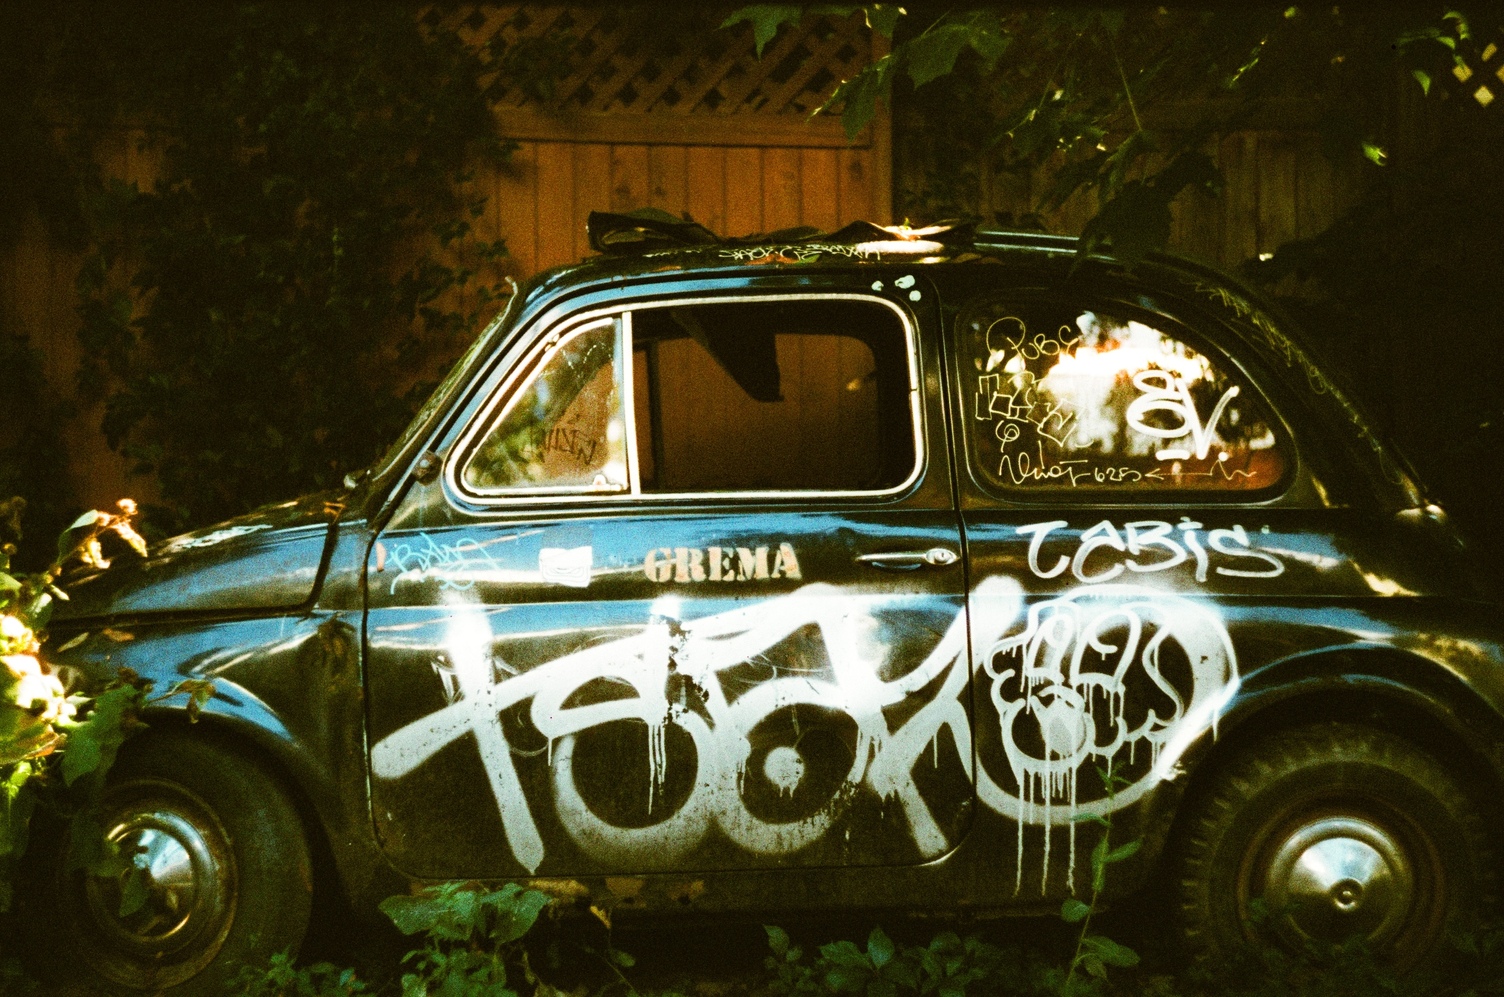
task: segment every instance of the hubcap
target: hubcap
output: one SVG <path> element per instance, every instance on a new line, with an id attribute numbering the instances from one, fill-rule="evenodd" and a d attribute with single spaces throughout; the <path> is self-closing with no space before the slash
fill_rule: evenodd
<path id="1" fill-rule="evenodd" d="M 106 837 L 116 845 L 127 869 L 116 877 L 83 875 L 84 914 L 109 943 L 90 953 L 90 959 L 104 975 L 129 986 L 170 986 L 196 973 L 215 956 L 232 921 L 236 888 L 234 862 L 219 824 L 189 800 L 151 796 L 116 811 Z"/>
<path id="2" fill-rule="evenodd" d="M 1398 934 L 1415 900 L 1415 882 L 1411 863 L 1399 841 L 1385 829 L 1357 817 L 1327 817 L 1301 825 L 1275 847 L 1265 883 L 1265 896 L 1282 932 L 1292 936 L 1292 940 L 1336 943 L 1357 934 L 1374 943 L 1389 941 Z"/>

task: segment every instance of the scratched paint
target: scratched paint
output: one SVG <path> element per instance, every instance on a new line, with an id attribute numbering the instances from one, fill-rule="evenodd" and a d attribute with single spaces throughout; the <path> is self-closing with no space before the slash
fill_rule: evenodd
<path id="1" fill-rule="evenodd" d="M 917 667 L 890 681 L 881 678 L 885 648 L 873 645 L 874 617 L 892 597 L 850 594 L 823 583 L 712 615 L 685 619 L 681 599 L 660 596 L 641 630 L 517 671 L 497 656 L 489 611 L 455 590 L 444 658 L 435 668 L 448 705 L 376 742 L 370 754 L 375 777 L 402 780 L 453 741 L 473 735 L 512 853 L 532 873 L 542 865 L 548 850 L 521 784 L 500 714 L 525 703 L 532 726 L 548 741 L 556 817 L 578 847 L 599 861 L 641 868 L 671 868 L 714 830 L 751 854 L 776 855 L 798 851 L 823 837 L 858 793 L 871 793 L 898 806 L 920 856 L 933 859 L 954 846 L 914 780 L 917 765 L 936 764 L 943 741 L 952 745 L 986 806 L 1023 825 L 1070 825 L 1076 813 L 1104 813 L 1137 800 L 1173 769 L 1164 763 L 1213 724 L 1237 677 L 1231 644 L 1213 612 L 1176 596 L 1120 585 L 1094 586 L 1028 608 L 1017 580 L 999 577 L 983 580 L 971 593 L 971 643 L 984 651 L 975 665 L 990 690 L 1008 769 L 972 768 L 973 725 L 966 706 L 971 667 L 966 613 L 957 614 Z M 837 711 L 853 720 L 857 737 L 852 763 L 822 805 L 791 821 L 755 815 L 744 799 L 756 728 L 775 714 L 802 705 Z M 626 719 L 647 727 L 649 824 L 615 826 L 592 809 L 576 775 L 576 743 L 580 733 Z M 819 634 L 829 669 L 781 675 L 740 690 L 722 676 L 810 626 Z M 1153 763 L 1112 800 L 1079 801 L 1081 781 L 1095 764 L 1146 754 Z M 797 743 L 767 750 L 756 774 L 783 796 L 796 792 L 812 763 Z M 692 786 L 677 804 L 664 800 L 668 730 L 672 726 L 693 743 L 696 769 Z M 1177 688 L 1160 663 L 1170 646 L 1194 663 L 1190 688 Z M 633 694 L 600 702 L 581 702 L 580 690 L 604 678 Z M 932 689 L 937 690 L 903 721 L 892 725 L 883 711 Z M 1129 704 L 1144 679 L 1166 700 L 1144 711 Z M 694 704 L 668 696 L 673 675 L 697 691 Z"/>

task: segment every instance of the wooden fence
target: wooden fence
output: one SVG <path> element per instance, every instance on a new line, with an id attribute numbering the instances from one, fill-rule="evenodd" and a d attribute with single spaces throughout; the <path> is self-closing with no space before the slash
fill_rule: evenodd
<path id="1" fill-rule="evenodd" d="M 810 19 L 797 31 L 783 31 L 758 60 L 749 33 L 657 30 L 609 8 L 509 4 L 466 8 L 449 15 L 472 44 L 566 46 L 572 53 L 571 69 L 542 93 L 512 88 L 496 100 L 497 133 L 518 143 L 509 167 L 478 179 L 489 199 L 479 235 L 507 240 L 512 273 L 523 276 L 588 255 L 583 221 L 590 210 L 653 206 L 692 217 L 716 232 L 737 235 L 801 225 L 830 230 L 856 219 L 890 222 L 895 198 L 891 123 L 884 113 L 852 144 L 832 117 L 807 118 L 837 84 L 873 56 L 875 42 L 858 17 Z M 1232 265 L 1330 225 L 1357 190 L 1354 178 L 1326 165 L 1312 133 L 1266 130 L 1226 135 L 1213 150 L 1228 183 L 1222 199 L 1185 198 L 1176 209 L 1173 246 L 1212 262 Z M 79 357 L 74 284 L 81 257 L 54 244 L 36 219 L 28 219 L 20 242 L 0 249 L 0 331 L 24 332 L 42 355 L 46 377 L 61 395 L 72 396 Z M 124 460 L 108 449 L 99 430 L 101 406 L 80 398 L 64 439 L 79 501 L 98 505 L 126 493 L 149 501 L 151 483 L 128 477 Z M 156 177 L 155 159 L 124 132 L 101 149 L 103 174 L 149 186 Z M 982 212 L 1020 215 L 1032 209 L 1036 184 L 984 182 Z M 1054 231 L 1077 233 L 1093 206 L 1077 199 L 1047 220 Z"/>

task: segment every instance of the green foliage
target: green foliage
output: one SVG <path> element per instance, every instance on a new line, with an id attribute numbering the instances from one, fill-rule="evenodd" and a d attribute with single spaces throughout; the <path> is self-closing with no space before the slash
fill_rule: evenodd
<path id="1" fill-rule="evenodd" d="M 515 997 L 521 984 L 536 985 L 537 980 L 520 941 L 532 928 L 550 899 L 544 894 L 510 883 L 495 891 L 482 891 L 451 882 L 410 896 L 393 896 L 379 905 L 405 935 L 425 934 L 425 944 L 404 958 L 414 969 L 402 977 L 403 997 L 433 994 L 445 997 L 493 997 Z"/>
<path id="2" fill-rule="evenodd" d="M 1221 180 L 1204 148 L 1211 136 L 1235 130 L 1265 103 L 1324 92 L 1330 100 L 1321 127 L 1335 150 L 1359 152 L 1374 164 L 1385 164 L 1387 152 L 1374 137 L 1386 122 L 1388 83 L 1397 64 L 1411 70 L 1428 95 L 1432 78 L 1449 71 L 1472 36 L 1468 19 L 1459 13 L 1406 8 L 1295 7 L 1259 4 L 1207 10 L 1149 5 L 1111 10 L 1018 8 L 958 9 L 918 20 L 897 20 L 902 11 L 883 5 L 892 49 L 842 83 L 820 111 L 839 110 L 850 137 L 868 124 L 880 103 L 901 98 L 909 115 L 900 121 L 899 151 L 922 175 L 919 189 L 903 192 L 900 213 L 924 218 L 974 213 L 988 178 L 1048 174 L 1052 179 L 1038 206 L 1055 209 L 1078 192 L 1094 192 L 1098 211 L 1084 231 L 1082 254 L 1107 249 L 1128 262 L 1165 245 L 1170 237 L 1169 205 L 1188 190 L 1216 194 Z M 752 21 L 760 46 L 814 7 L 760 5 L 736 11 L 726 22 Z M 907 152 L 903 132 L 912 128 L 913 153 Z M 868 4 L 869 23 L 879 8 Z"/>
<path id="3" fill-rule="evenodd" d="M 939 997 L 963 997 L 975 983 L 981 986 L 972 993 L 992 993 L 1003 980 L 1018 980 L 1024 975 L 1019 953 L 1005 950 L 974 935 L 963 938 L 950 930 L 935 935 L 927 946 L 897 946 L 881 928 L 873 928 L 864 949 L 846 939 L 820 946 L 818 958 L 806 962 L 803 948 L 793 945 L 784 929 L 774 926 L 764 926 L 771 954 L 763 961 L 769 975 L 767 990 L 778 997 L 799 997 L 822 994 L 859 994 L 868 997 L 898 997 L 902 995 L 935 995 Z"/>
<path id="4" fill-rule="evenodd" d="M 273 955 L 268 968 L 244 967 L 240 974 L 232 984 L 236 997 L 352 997 L 370 992 L 365 984 L 357 978 L 354 969 L 336 967 L 328 962 L 300 968 L 286 952 Z"/>
<path id="5" fill-rule="evenodd" d="M 895 4 L 757 4 L 738 8 L 721 23 L 721 28 L 729 28 L 745 22 L 753 27 L 756 55 L 760 58 L 766 45 L 784 25 L 797 25 L 804 16 L 823 16 L 848 17 L 858 11 L 863 11 L 868 26 L 883 36 L 891 38 L 898 20 L 904 13 L 903 8 Z"/>
<path id="6" fill-rule="evenodd" d="M 525 943 L 551 901 L 546 894 L 511 883 L 493 891 L 452 882 L 407 895 L 386 898 L 379 907 L 404 934 L 422 936 L 422 945 L 402 958 L 412 970 L 403 974 L 399 987 L 404 997 L 558 997 L 564 992 L 542 979 L 535 970 Z M 284 955 L 265 969 L 247 969 L 237 983 L 239 997 L 322 997 L 366 992 L 350 970 L 340 971 L 325 964 L 298 970 Z M 637 990 L 623 972 L 635 965 L 635 958 L 608 943 L 599 948 L 578 942 L 565 946 L 556 940 L 547 947 L 549 966 L 558 970 L 570 963 L 593 963 L 610 974 L 606 982 L 592 988 L 582 983 L 570 992 L 573 996 L 616 994 L 637 995 Z M 609 915 L 591 908 L 609 932 Z"/>
<path id="7" fill-rule="evenodd" d="M 1426 102 L 1427 129 L 1407 142 L 1390 146 L 1388 165 L 1369 172 L 1369 193 L 1328 230 L 1281 246 L 1269 261 L 1249 261 L 1243 272 L 1297 318 L 1333 371 L 1346 372 L 1379 431 L 1399 444 L 1448 513 L 1477 546 L 1477 562 L 1494 568 L 1504 562 L 1504 538 L 1495 527 L 1495 500 L 1504 446 L 1504 405 L 1498 387 L 1503 372 L 1497 345 L 1504 332 L 1504 250 L 1504 175 L 1497 167 L 1504 154 L 1504 123 L 1498 102 L 1485 109 L 1456 99 Z"/>
<path id="8" fill-rule="evenodd" d="M 338 485 L 344 474 L 373 460 L 413 413 L 437 365 L 451 358 L 480 319 L 495 310 L 503 245 L 478 238 L 473 227 L 486 202 L 472 181 L 475 169 L 505 164 L 509 146 L 497 139 L 487 90 L 524 71 L 546 86 L 535 51 L 468 47 L 437 15 L 420 20 L 411 7 L 237 3 L 212 7 L 178 4 L 141 8 L 59 8 L 46 14 L 54 39 L 45 94 L 55 113 L 80 125 L 73 135 L 82 161 L 105 154 L 99 129 L 133 128 L 147 162 L 160 162 L 156 183 L 94 182 L 82 199 L 95 244 L 80 273 L 84 391 L 106 395 L 106 436 L 142 470 L 156 475 L 167 507 L 153 510 L 167 528 L 216 519 L 289 495 Z"/>
<path id="9" fill-rule="evenodd" d="M 143 726 L 138 716 L 149 706 L 176 696 L 189 696 L 189 716 L 194 719 L 212 694 L 211 682 L 187 679 L 158 697 L 150 697 L 151 684 L 125 668 L 93 695 L 68 689 L 42 656 L 40 635 L 49 618 L 54 600 L 68 598 L 55 584 L 65 565 L 75 559 L 92 566 L 106 566 L 101 539 L 111 535 L 142 555 L 146 546 L 131 524 L 137 510 L 131 500 L 122 500 L 117 513 L 92 511 L 77 518 L 59 537 L 57 559 L 40 573 L 12 573 L 10 560 L 14 545 L 0 544 L 0 913 L 10 908 L 12 870 L 27 848 L 30 825 L 39 803 L 60 813 L 69 820 L 69 864 L 102 876 L 127 875 L 122 900 L 122 917 L 145 901 L 145 881 L 106 839 L 98 811 L 105 778 L 123 741 Z M 19 517 L 18 498 L 0 504 L 0 520 L 13 528 Z"/>

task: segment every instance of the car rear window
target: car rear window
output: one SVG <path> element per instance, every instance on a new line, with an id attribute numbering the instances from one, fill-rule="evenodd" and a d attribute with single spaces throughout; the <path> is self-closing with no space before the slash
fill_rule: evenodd
<path id="1" fill-rule="evenodd" d="M 1129 492 L 1261 493 L 1280 486 L 1292 464 L 1289 445 L 1263 397 L 1232 364 L 1159 327 L 1156 318 L 1041 299 L 1025 299 L 975 305 L 960 320 L 957 363 L 964 395 L 966 436 L 974 477 L 991 490 L 1004 493 L 1052 491 Z"/>

